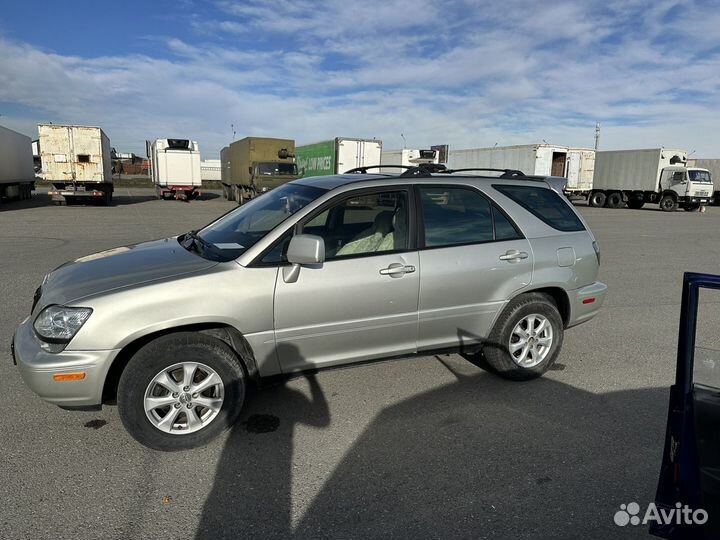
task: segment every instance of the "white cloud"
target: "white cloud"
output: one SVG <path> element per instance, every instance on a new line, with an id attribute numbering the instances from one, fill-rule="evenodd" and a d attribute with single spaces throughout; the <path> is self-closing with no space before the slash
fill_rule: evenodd
<path id="1" fill-rule="evenodd" d="M 141 153 L 145 137 L 177 136 L 197 138 L 203 153 L 212 158 L 231 139 L 231 122 L 239 135 L 291 136 L 301 143 L 337 136 L 378 137 L 390 148 L 402 145 L 401 132 L 412 147 L 446 142 L 457 148 L 550 141 L 560 144 L 591 146 L 595 121 L 602 122 L 601 148 L 680 146 L 707 156 L 720 155 L 715 130 L 720 123 L 720 53 L 712 51 L 720 14 L 688 1 L 647 2 L 619 0 L 593 4 L 573 2 L 539 3 L 517 0 L 481 5 L 474 1 L 372 0 L 359 4 L 336 0 L 316 4 L 307 0 L 286 0 L 270 5 L 260 0 L 240 3 L 220 2 L 223 21 L 193 19 L 198 36 L 168 37 L 162 49 L 171 53 L 169 59 L 152 54 L 104 57 L 59 55 L 25 43 L 0 41 L 0 123 L 32 133 L 34 122 L 47 121 L 102 125 L 116 147 Z M 4 112 L 2 102 L 20 108 L 18 113 Z"/>

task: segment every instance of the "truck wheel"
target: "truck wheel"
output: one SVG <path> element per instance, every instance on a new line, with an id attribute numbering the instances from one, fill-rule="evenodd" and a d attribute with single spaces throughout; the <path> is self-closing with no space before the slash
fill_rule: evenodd
<path id="1" fill-rule="evenodd" d="M 682 206 L 685 211 L 692 212 L 699 210 L 700 206 L 700 204 L 696 204 L 688 203 Z"/>
<path id="2" fill-rule="evenodd" d="M 640 209 L 644 206 L 645 202 L 642 198 L 632 198 L 627 201 L 627 206 L 632 209 Z"/>
<path id="3" fill-rule="evenodd" d="M 160 337 L 141 348 L 131 359 L 120 377 L 117 396 L 118 412 L 125 427 L 134 438 L 147 447 L 159 450 L 170 451 L 193 448 L 205 445 L 235 422 L 241 410 L 245 394 L 245 374 L 235 354 L 224 342 L 213 337 L 193 332 L 184 332 Z"/>
<path id="4" fill-rule="evenodd" d="M 541 376 L 554 362 L 561 348 L 563 340 L 563 321 L 554 302 L 548 295 L 538 293 L 530 293 L 521 295 L 509 303 L 501 314 L 483 347 L 482 353 L 484 358 L 493 370 L 503 377 L 512 380 L 528 380 Z"/>
<path id="5" fill-rule="evenodd" d="M 676 198 L 669 194 L 667 195 L 663 195 L 658 203 L 662 211 L 672 212 L 678 209 L 678 203 Z"/>
<path id="6" fill-rule="evenodd" d="M 611 192 L 607 197 L 606 202 L 606 206 L 609 208 L 617 209 L 622 207 L 624 204 L 621 193 L 617 192 Z"/>
<path id="7" fill-rule="evenodd" d="M 589 201 L 590 206 L 595 207 L 602 207 L 605 205 L 606 197 L 605 193 L 601 191 L 596 191 L 591 194 Z"/>

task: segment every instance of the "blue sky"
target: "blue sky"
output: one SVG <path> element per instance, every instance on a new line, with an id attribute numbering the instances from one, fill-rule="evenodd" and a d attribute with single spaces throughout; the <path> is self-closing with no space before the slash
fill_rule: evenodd
<path id="1" fill-rule="evenodd" d="M 694 150 L 697 157 L 720 157 L 720 4 L 716 1 L 654 0 L 556 1 L 505 0 L 501 2 L 414 0 L 326 0 L 229 1 L 167 0 L 108 2 L 5 2 L 0 20 L 0 123 L 34 137 L 37 122 L 101 125 L 119 150 L 143 152 L 145 138 L 186 137 L 198 140 L 204 157 L 213 158 L 232 138 L 231 123 L 240 138 L 245 135 L 291 137 L 301 144 L 338 136 L 380 138 L 388 149 L 402 146 L 402 132 L 411 148 L 446 143 L 454 149 L 547 141 L 565 145 L 592 146 L 595 122 L 602 123 L 600 149 L 666 146 Z"/>

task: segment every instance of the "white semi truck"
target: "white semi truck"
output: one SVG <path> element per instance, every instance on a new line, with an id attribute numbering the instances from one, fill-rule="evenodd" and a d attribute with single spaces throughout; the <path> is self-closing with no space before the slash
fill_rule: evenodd
<path id="1" fill-rule="evenodd" d="M 166 199 L 190 200 L 195 198 L 201 193 L 197 190 L 202 186 L 201 171 L 201 161 L 198 142 L 186 139 L 157 139 L 151 142 L 146 142 L 148 156 L 150 160 L 151 177 L 156 189 L 159 198 Z"/>
<path id="2" fill-rule="evenodd" d="M 411 167 L 421 164 L 439 164 L 439 151 L 430 149 L 429 150 L 413 149 L 403 149 L 401 150 L 394 150 L 382 151 L 380 165 L 405 166 Z M 401 172 L 398 168 L 392 167 L 385 168 L 380 168 L 378 172 L 391 174 Z"/>
<path id="3" fill-rule="evenodd" d="M 591 191 L 595 161 L 595 151 L 591 149 L 545 144 L 522 145 L 456 150 L 450 150 L 448 158 L 448 169 L 479 168 L 506 169 L 518 170 L 529 176 L 555 177 L 563 177 L 568 179 L 565 190 L 568 195 L 587 197 Z"/>
<path id="4" fill-rule="evenodd" d="M 49 193 L 53 204 L 65 204 L 81 200 L 96 200 L 107 206 L 112 202 L 113 189 L 110 140 L 100 127 L 68 125 L 40 124 L 38 127 L 40 156 L 42 167 L 41 177 L 52 184 L 52 189 Z"/>
<path id="5" fill-rule="evenodd" d="M 693 211 L 710 202 L 713 196 L 713 184 L 709 173 L 705 168 L 687 168 L 687 152 L 683 150 L 658 148 L 648 149 L 597 152 L 593 187 L 589 200 L 590 205 L 596 207 L 620 208 L 626 205 L 633 209 L 641 208 L 647 203 L 658 204 L 663 211 L 673 211 L 680 207 L 688 211 Z"/>
<path id="6" fill-rule="evenodd" d="M 33 164 L 32 142 L 31 138 L 4 127 L 0 125 L 0 203 L 4 200 L 18 199 L 22 200 L 30 198 L 34 187 L 35 176 Z"/>

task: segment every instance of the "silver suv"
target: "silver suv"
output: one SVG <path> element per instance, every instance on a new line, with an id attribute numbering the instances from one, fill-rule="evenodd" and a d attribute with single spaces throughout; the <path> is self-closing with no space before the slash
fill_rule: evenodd
<path id="1" fill-rule="evenodd" d="M 517 380 L 535 378 L 547 370 L 560 352 L 564 330 L 589 320 L 599 312 L 607 287 L 596 280 L 601 256 L 593 235 L 571 205 L 542 181 L 420 172 L 416 175 L 351 174 L 306 178 L 286 184 L 222 216 L 203 229 L 175 237 L 104 251 L 69 262 L 47 275 L 35 296 L 31 314 L 18 328 L 13 339 L 14 358 L 26 384 L 46 401 L 68 408 L 94 408 L 115 397 L 124 426 L 139 442 L 154 449 L 173 450 L 202 446 L 232 424 L 240 413 L 248 384 L 268 377 L 375 359 L 455 350 L 488 366 L 500 376 Z"/>

